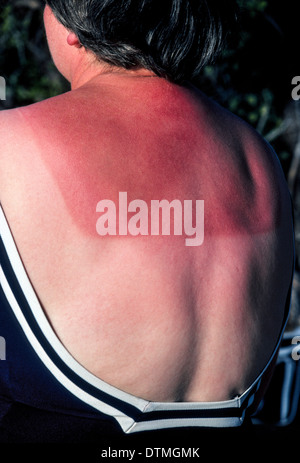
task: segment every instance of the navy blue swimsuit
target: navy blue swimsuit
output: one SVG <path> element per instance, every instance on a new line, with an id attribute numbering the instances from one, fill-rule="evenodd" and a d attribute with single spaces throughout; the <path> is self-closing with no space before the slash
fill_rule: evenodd
<path id="1" fill-rule="evenodd" d="M 0 335 L 5 341 L 5 358 L 0 359 L 0 442 L 55 442 L 68 441 L 71 435 L 77 441 L 87 442 L 91 436 L 119 435 L 175 428 L 228 428 L 241 426 L 260 386 L 262 377 L 277 352 L 286 323 L 288 314 L 290 293 L 288 299 L 286 314 L 280 335 L 273 354 L 263 371 L 248 389 L 242 394 L 230 400 L 218 402 L 190 402 L 163 403 L 147 401 L 124 392 L 110 385 L 91 374 L 74 359 L 60 342 L 47 319 L 28 277 L 4 214 L 0 205 Z"/>

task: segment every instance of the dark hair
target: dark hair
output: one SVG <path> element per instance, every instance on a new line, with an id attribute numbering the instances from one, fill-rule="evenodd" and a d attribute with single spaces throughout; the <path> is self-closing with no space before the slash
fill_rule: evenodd
<path id="1" fill-rule="evenodd" d="M 151 70 L 158 75 L 175 82 L 187 80 L 194 81 L 204 66 L 213 60 L 222 48 L 226 37 L 234 22 L 236 14 L 236 2 L 231 0 L 77 0 L 46 0 L 59 21 L 68 29 L 74 32 L 83 46 L 94 53 L 100 59 L 112 65 L 129 69 L 137 67 L 143 67 Z"/>

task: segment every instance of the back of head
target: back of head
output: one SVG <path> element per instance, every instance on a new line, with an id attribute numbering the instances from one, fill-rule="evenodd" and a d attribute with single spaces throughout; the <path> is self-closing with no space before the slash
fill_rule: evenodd
<path id="1" fill-rule="evenodd" d="M 146 68 L 165 78 L 177 83 L 187 80 L 194 81 L 205 65 L 212 61 L 222 48 L 228 33 L 232 28 L 236 15 L 236 0 L 167 0 L 46 0 L 48 4 L 59 21 L 68 29 L 76 34 L 82 46 L 91 51 L 101 60 L 111 65 L 127 69 L 140 68 Z"/>

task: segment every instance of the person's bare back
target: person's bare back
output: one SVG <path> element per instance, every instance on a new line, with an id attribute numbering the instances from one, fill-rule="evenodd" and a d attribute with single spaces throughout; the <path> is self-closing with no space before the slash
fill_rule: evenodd
<path id="1" fill-rule="evenodd" d="M 136 396 L 155 401 L 216 401 L 230 399 L 245 391 L 262 370 L 271 356 L 282 326 L 285 302 L 292 275 L 292 244 L 291 207 L 288 192 L 278 162 L 267 144 L 248 126 L 192 88 L 174 85 L 160 78 L 125 72 L 98 76 L 74 91 L 37 104 L 1 114 L 0 136 L 2 141 L 0 164 L 1 203 L 32 284 L 58 337 L 73 356 L 87 369 L 106 382 Z M 187 246 L 184 223 L 181 234 L 174 235 L 172 216 L 170 234 L 151 234 L 151 201 L 192 201 L 194 222 L 196 201 L 204 201 L 204 240 L 197 246 Z M 148 206 L 148 235 L 118 234 L 120 193 L 127 193 L 127 203 L 139 199 Z M 111 200 L 116 206 L 116 234 L 100 236 L 97 224 L 102 213 L 96 206 L 103 200 Z M 135 215 L 132 211 L 127 216 L 128 220 Z"/>

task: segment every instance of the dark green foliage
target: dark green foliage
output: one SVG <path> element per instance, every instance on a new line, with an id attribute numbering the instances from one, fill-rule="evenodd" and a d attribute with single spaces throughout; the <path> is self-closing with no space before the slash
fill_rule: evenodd
<path id="1" fill-rule="evenodd" d="M 8 108 L 29 104 L 43 99 L 61 92 L 66 89 L 66 85 L 55 69 L 49 56 L 48 48 L 46 43 L 44 29 L 42 23 L 42 2 L 38 1 L 15 1 L 11 2 L 1 2 L 6 4 L 0 8 L 0 75 L 4 77 L 6 81 L 6 101 L 1 101 L 1 107 Z"/>

